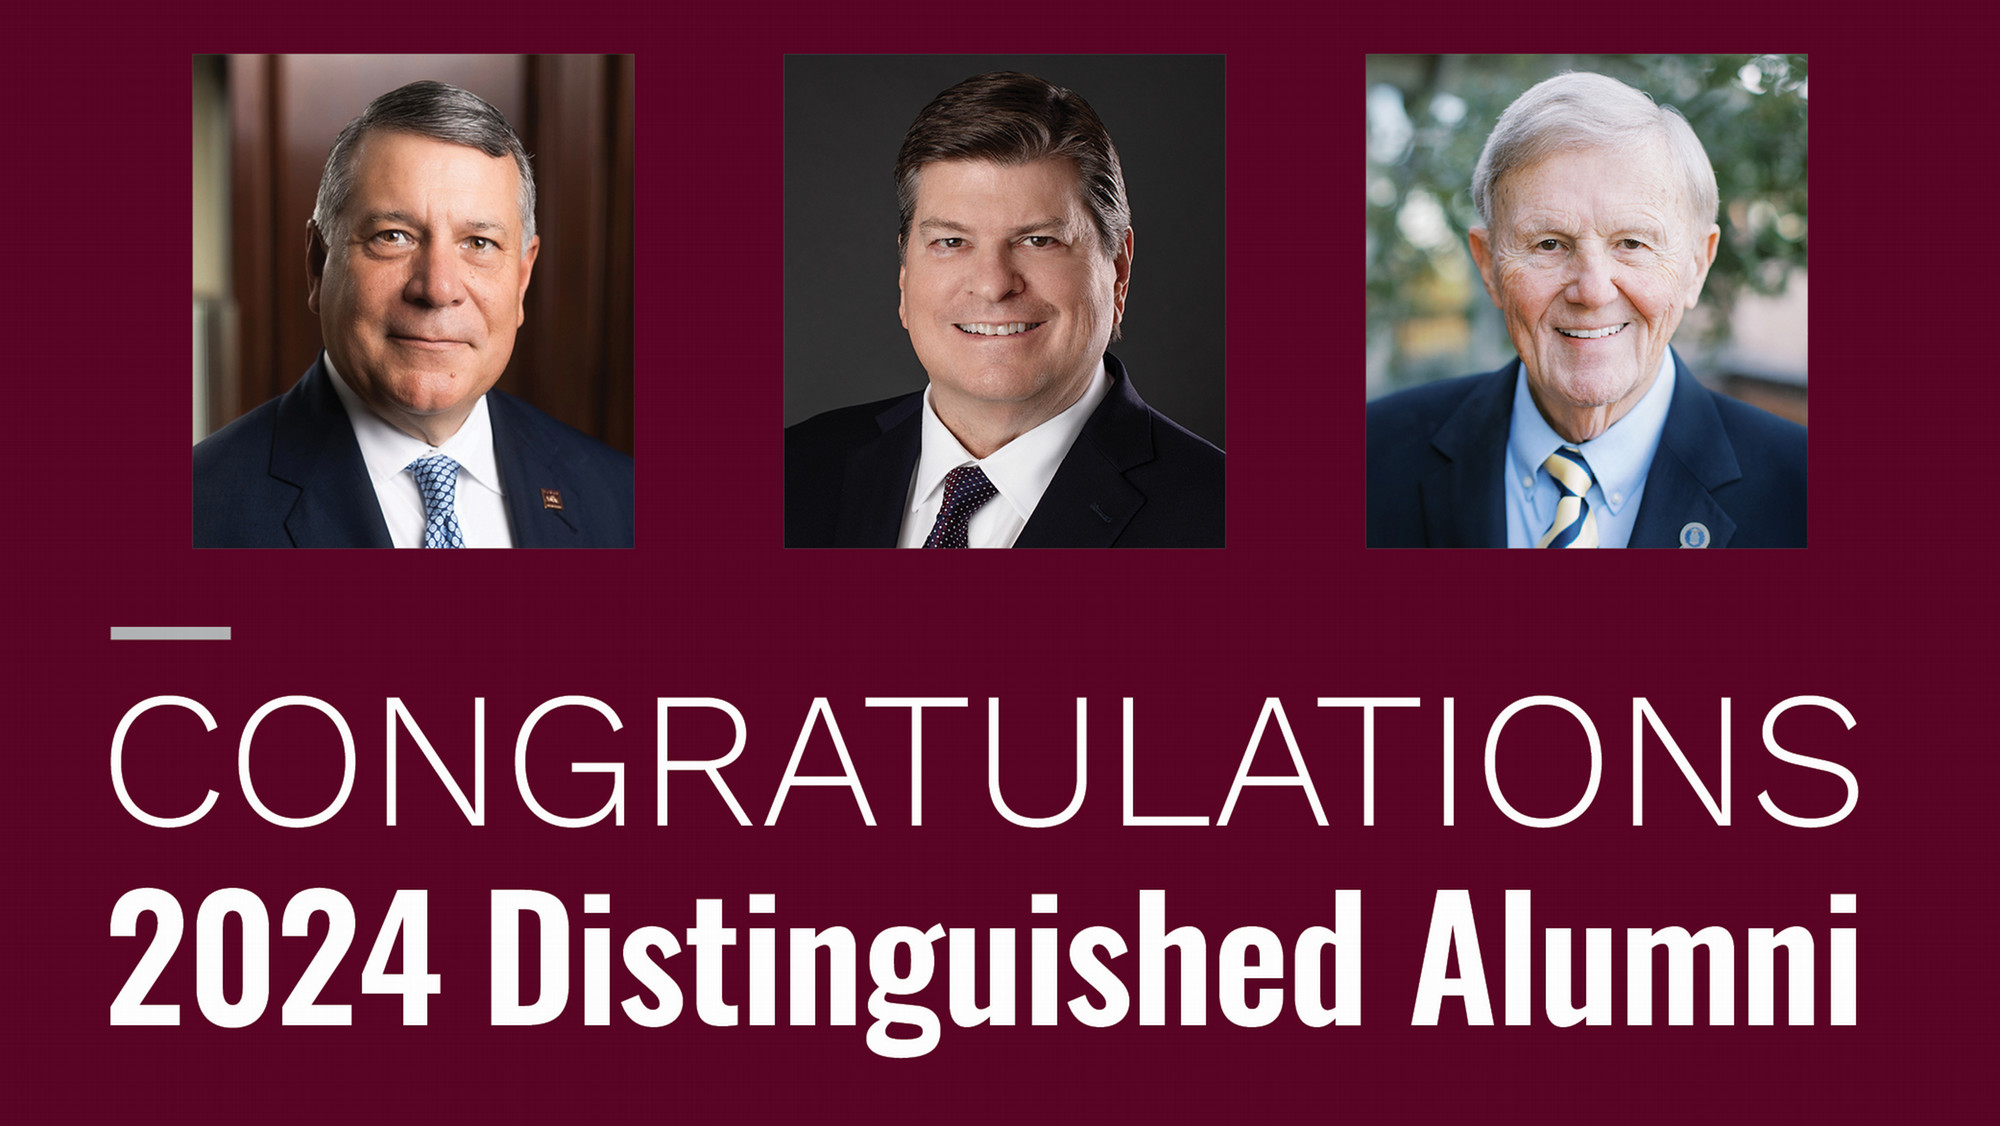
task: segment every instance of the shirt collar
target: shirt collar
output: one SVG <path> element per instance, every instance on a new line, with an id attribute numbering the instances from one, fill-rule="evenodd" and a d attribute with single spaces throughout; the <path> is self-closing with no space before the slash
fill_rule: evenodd
<path id="1" fill-rule="evenodd" d="M 1674 355 L 1669 348 L 1650 389 L 1627 414 L 1598 437 L 1574 447 L 1583 453 L 1610 511 L 1616 515 L 1644 483 L 1661 438 L 1671 403 L 1675 373 Z M 1509 454 L 1524 473 L 1532 475 L 1557 448 L 1571 445 L 1551 428 L 1532 400 L 1523 361 L 1517 376 L 1510 423 Z"/>
<path id="2" fill-rule="evenodd" d="M 976 464 L 1023 521 L 1031 517 L 1041 497 L 1091 414 L 1109 393 L 1109 379 L 1101 358 L 1083 394 L 1068 408 L 1021 435 L 982 460 L 973 457 L 934 413 L 929 387 L 923 394 L 921 452 L 911 496 L 911 510 L 922 507 L 942 485 L 944 477 L 952 470 L 966 464 Z"/>
<path id="3" fill-rule="evenodd" d="M 433 446 L 390 425 L 365 404 L 340 375 L 329 354 L 322 352 L 321 360 L 346 411 L 371 480 L 379 481 L 403 472 L 414 460 L 440 453 L 452 458 L 471 479 L 496 494 L 504 495 L 497 464 L 486 397 L 482 395 L 459 430 L 439 446 Z"/>

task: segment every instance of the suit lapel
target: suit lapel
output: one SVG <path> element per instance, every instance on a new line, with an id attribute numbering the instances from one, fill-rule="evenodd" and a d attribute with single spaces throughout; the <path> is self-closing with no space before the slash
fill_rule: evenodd
<path id="1" fill-rule="evenodd" d="M 1122 471 L 1133 463 L 1120 463 L 1115 453 L 1090 441 L 1087 432 L 1072 447 L 1014 545 L 1019 548 L 1050 547 L 1110 548 L 1145 502 L 1145 496 L 1125 479 Z"/>
<path id="2" fill-rule="evenodd" d="M 846 461 L 833 534 L 832 547 L 896 547 L 921 442 L 921 392 L 896 401 L 876 418 L 881 435 L 851 452 Z"/>
<path id="3" fill-rule="evenodd" d="M 1129 470 L 1154 459 L 1150 411 L 1132 388 L 1128 375 L 1116 358 L 1106 354 L 1104 361 L 1112 385 L 1065 456 L 1014 546 L 1021 548 L 1046 547 L 1111 547 L 1145 502 L 1145 495 L 1124 477 Z"/>
<path id="4" fill-rule="evenodd" d="M 1678 547 L 1682 528 L 1691 523 L 1700 523 L 1708 529 L 1712 541 L 1706 546 L 1727 547 L 1736 527 L 1735 522 L 1713 497 L 1698 475 L 1663 441 L 1648 474 L 1640 511 L 1635 521 L 1628 547 Z"/>
<path id="5" fill-rule="evenodd" d="M 349 420 L 328 377 L 317 360 L 297 386 L 282 398 L 275 423 L 270 475 L 301 490 L 284 521 L 285 529 L 297 548 L 393 546 Z"/>
<path id="6" fill-rule="evenodd" d="M 497 463 L 516 548 L 560 548 L 577 546 L 582 530 L 572 513 L 564 508 L 550 508 L 544 498 L 544 489 L 561 495 L 566 485 L 561 466 L 546 443 L 540 441 L 526 413 L 511 398 L 491 392 L 487 397 Z"/>
<path id="7" fill-rule="evenodd" d="M 1737 524 L 1713 496 L 1714 490 L 1743 476 L 1708 389 L 1700 386 L 1676 352 L 1674 356 L 1676 375 L 1673 397 L 1660 445 L 1649 470 L 1641 505 L 1630 539 L 1630 547 L 1673 547 L 1679 545 L 1682 527 L 1699 522 L 1709 531 L 1711 547 L 1727 547 Z"/>
<path id="8" fill-rule="evenodd" d="M 1506 547 L 1507 541 L 1503 476 L 1513 391 L 1519 360 L 1481 380 L 1481 385 L 1468 395 L 1432 436 L 1432 445 L 1447 460 L 1419 482 L 1427 547 Z"/>

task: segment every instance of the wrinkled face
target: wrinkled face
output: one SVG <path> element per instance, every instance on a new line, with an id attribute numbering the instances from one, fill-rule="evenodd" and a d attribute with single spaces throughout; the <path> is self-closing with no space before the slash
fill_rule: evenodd
<path id="1" fill-rule="evenodd" d="M 1664 145 L 1648 144 L 1634 149 L 1566 151 L 1510 173 L 1500 182 L 1490 228 L 1472 231 L 1470 245 L 1490 297 L 1503 313 L 1510 337 L 1523 360 L 1536 402 L 1561 432 L 1560 417 L 1591 417 L 1595 422 L 1565 436 L 1579 440 L 1597 436 L 1649 390 L 1684 311 L 1696 303 L 1720 236 L 1712 222 L 1691 220 Z"/>
<path id="2" fill-rule="evenodd" d="M 930 379 L 939 411 L 994 405 L 1046 419 L 1066 407 L 1082 393 L 1122 313 L 1130 266 L 1130 233 L 1114 258 L 1103 251 L 1083 198 L 1075 164 L 1065 159 L 1047 159 L 1011 167 L 984 161 L 939 161 L 922 167 L 900 280 L 900 318 Z"/>
<path id="3" fill-rule="evenodd" d="M 366 135 L 356 148 L 354 188 L 332 231 L 320 233 L 332 242 L 309 253 L 309 305 L 320 315 L 323 339 L 337 369 L 357 394 L 392 425 L 435 443 L 452 434 L 507 367 L 539 240 L 523 253 L 518 171 L 511 156 L 490 157 L 475 148 L 405 133 L 379 132 Z"/>

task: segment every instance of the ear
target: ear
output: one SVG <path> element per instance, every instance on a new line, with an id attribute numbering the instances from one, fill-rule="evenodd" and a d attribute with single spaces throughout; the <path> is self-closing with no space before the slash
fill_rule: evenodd
<path id="1" fill-rule="evenodd" d="M 327 246 L 314 222 L 309 220 L 307 224 L 306 250 L 308 273 L 308 308 L 315 314 L 320 313 L 319 296 L 328 254 Z"/>
<path id="2" fill-rule="evenodd" d="M 1493 264 L 1491 247 L 1489 241 L 1489 231 L 1485 228 L 1473 228 L 1468 231 L 1469 249 L 1481 276 L 1483 285 L 1491 301 L 1499 308 L 1500 303 L 1493 273 Z"/>
<path id="3" fill-rule="evenodd" d="M 1687 291 L 1685 305 L 1691 308 L 1697 304 L 1707 276 L 1719 250 L 1719 226 L 1711 223 L 1706 233 L 1695 246 L 1695 269 Z"/>
<path id="4" fill-rule="evenodd" d="M 525 322 L 525 297 L 539 250 L 539 235 L 529 242 L 522 260 L 517 293 L 517 328 Z"/>
<path id="5" fill-rule="evenodd" d="M 1127 228 L 1120 247 L 1113 261 L 1115 273 L 1114 292 L 1114 327 L 1122 324 L 1130 278 L 1135 241 L 1132 228 Z"/>
<path id="6" fill-rule="evenodd" d="M 898 290 L 899 294 L 897 308 L 899 322 L 906 331 L 908 330 L 908 323 L 906 311 L 905 279 L 906 273 L 906 267 L 899 267 L 898 276 Z"/>

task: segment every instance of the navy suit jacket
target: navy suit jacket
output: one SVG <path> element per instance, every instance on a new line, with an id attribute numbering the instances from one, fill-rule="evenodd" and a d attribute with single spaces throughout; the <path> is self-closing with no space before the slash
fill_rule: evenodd
<path id="1" fill-rule="evenodd" d="M 296 385 L 194 446 L 194 543 L 196 547 L 392 547 L 392 543 L 350 423 L 322 362 L 316 360 Z M 505 502 L 517 547 L 631 547 L 633 543 L 633 459 L 564 425 L 518 399 L 493 390 L 486 395 Z M 559 491 L 561 509 L 546 507 L 543 490 Z"/>
<path id="2" fill-rule="evenodd" d="M 1384 397 L 1367 407 L 1367 542 L 1370 547 L 1506 547 L 1507 537 L 1503 476 L 1519 359 L 1494 372 L 1439 382 Z M 1802 427 L 1702 387 L 1675 353 L 1676 381 L 1661 442 L 1651 465 L 1630 540 L 1630 547 L 1676 547 L 1688 523 L 1705 525 L 1714 547 L 1804 547 L 1806 543 L 1806 432 Z"/>
<path id="3" fill-rule="evenodd" d="M 1119 360 L 1108 354 L 1103 359 L 1112 384 L 1105 399 L 1089 417 L 1016 542 L 1015 547 L 1223 547 L 1225 453 L 1144 404 Z M 900 397 L 824 413 L 786 429 L 786 546 L 791 547 L 895 547 L 921 447 L 921 391 Z"/>

